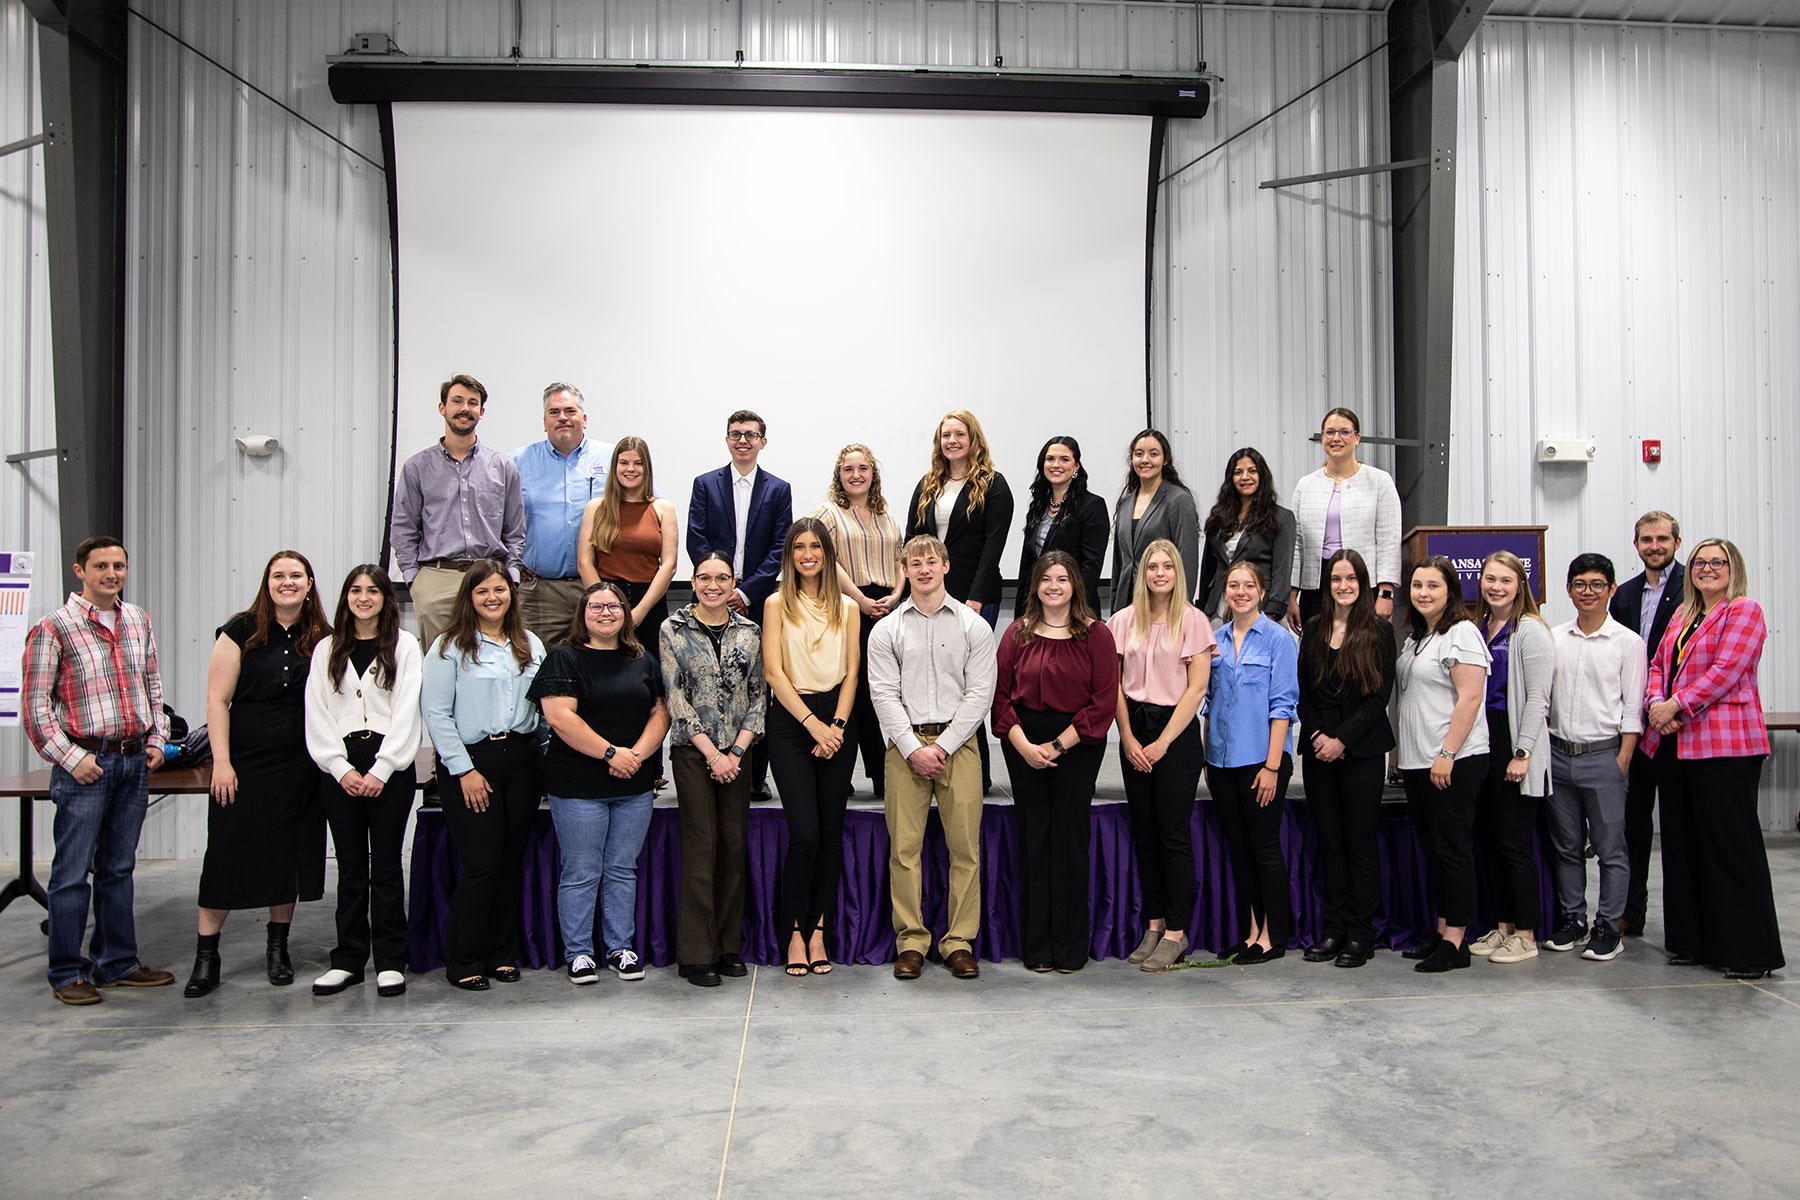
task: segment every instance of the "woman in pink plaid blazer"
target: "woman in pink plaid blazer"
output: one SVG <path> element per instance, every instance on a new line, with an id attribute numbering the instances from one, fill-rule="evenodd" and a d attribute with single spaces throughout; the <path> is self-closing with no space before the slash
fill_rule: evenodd
<path id="1" fill-rule="evenodd" d="M 1756 674 L 1767 632 L 1761 607 L 1747 596 L 1745 563 L 1737 547 L 1725 539 L 1708 539 L 1692 550 L 1683 582 L 1684 600 L 1650 660 L 1644 752 L 1654 759 L 1661 796 L 1665 934 L 1671 965 L 1707 964 L 1724 969 L 1728 978 L 1755 979 L 1785 966 L 1758 808 L 1758 784 L 1769 746 Z"/>

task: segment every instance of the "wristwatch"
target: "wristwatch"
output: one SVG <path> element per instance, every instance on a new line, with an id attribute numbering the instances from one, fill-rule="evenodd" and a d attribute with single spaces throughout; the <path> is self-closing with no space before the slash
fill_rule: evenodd
<path id="1" fill-rule="evenodd" d="M 1050 744 L 1053 750 L 1061 754 L 1066 749 L 1061 742 L 1059 737 L 1052 739 Z"/>
<path id="2" fill-rule="evenodd" d="M 743 757 L 745 750 L 743 747 L 733 744 L 727 752 L 734 757 L 739 758 Z"/>
<path id="3" fill-rule="evenodd" d="M 846 728 L 846 720 L 842 718 L 834 718 L 831 723 L 832 726 L 841 730 Z"/>
<path id="4" fill-rule="evenodd" d="M 1441 748 L 1436 757 L 1447 760 L 1454 761 L 1456 756 L 1455 753 Z"/>
<path id="5" fill-rule="evenodd" d="M 1523 748 L 1515 748 L 1513 755 L 1514 760 L 1524 760 L 1529 759 L 1530 755 L 1529 751 Z"/>
<path id="6" fill-rule="evenodd" d="M 617 746 L 609 745 L 604 752 L 602 756 L 603 760 L 609 761 L 614 758 Z"/>
<path id="7" fill-rule="evenodd" d="M 1394 591 L 1391 589 L 1377 589 L 1377 596 L 1382 599 L 1392 600 L 1394 597 Z"/>

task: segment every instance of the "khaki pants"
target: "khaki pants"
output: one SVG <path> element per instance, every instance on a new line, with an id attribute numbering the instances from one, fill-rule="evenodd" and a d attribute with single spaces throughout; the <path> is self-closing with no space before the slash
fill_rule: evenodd
<path id="1" fill-rule="evenodd" d="M 551 579 L 539 577 L 520 581 L 517 587 L 522 615 L 529 630 L 538 636 L 548 650 L 566 641 L 573 617 L 586 586 L 578 579 Z M 646 650 L 656 652 L 656 647 L 647 645 Z"/>
<path id="2" fill-rule="evenodd" d="M 890 891 L 898 951 L 928 952 L 931 935 L 921 910 L 921 856 L 928 815 L 935 794 L 949 854 L 948 926 L 937 947 L 944 958 L 959 949 L 970 949 L 980 929 L 981 909 L 979 862 L 980 827 L 984 803 L 978 750 L 972 739 L 953 753 L 935 781 L 921 778 L 891 742 L 885 757 L 885 811 L 890 843 Z M 936 737 L 921 735 L 922 744 L 934 744 Z"/>
<path id="3" fill-rule="evenodd" d="M 447 568 L 427 565 L 420 568 L 409 586 L 422 650 L 429 654 L 432 643 L 448 623 L 457 592 L 462 583 L 464 572 Z"/>

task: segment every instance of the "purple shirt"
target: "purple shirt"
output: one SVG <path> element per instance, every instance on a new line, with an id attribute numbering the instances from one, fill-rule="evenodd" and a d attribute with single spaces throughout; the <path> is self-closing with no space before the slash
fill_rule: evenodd
<path id="1" fill-rule="evenodd" d="M 1340 486 L 1334 483 L 1330 497 L 1327 504 L 1321 552 L 1321 559 L 1326 560 L 1343 548 L 1341 530 L 1340 512 L 1341 494 Z M 1321 588 L 1328 586 L 1328 581 L 1321 580 Z"/>
<path id="2" fill-rule="evenodd" d="M 440 440 L 405 461 L 395 491 L 391 529 L 392 550 L 405 581 L 412 582 L 422 564 L 441 559 L 477 559 L 487 557 L 503 560 L 516 580 L 524 547 L 526 526 L 519 470 L 513 459 L 478 442 L 460 463 L 447 452 Z"/>
<path id="3" fill-rule="evenodd" d="M 1486 680 L 1486 697 L 1485 708 L 1489 711 L 1505 712 L 1507 708 L 1508 666 L 1510 639 L 1515 626 L 1510 620 L 1496 635 L 1487 642 L 1491 660 L 1490 670 Z"/>

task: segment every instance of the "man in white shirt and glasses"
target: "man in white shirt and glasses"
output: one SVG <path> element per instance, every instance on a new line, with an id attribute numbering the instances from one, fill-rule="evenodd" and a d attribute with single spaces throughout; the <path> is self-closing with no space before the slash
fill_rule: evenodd
<path id="1" fill-rule="evenodd" d="M 1554 628 L 1555 674 L 1550 696 L 1548 722 L 1552 759 L 1552 794 L 1546 801 L 1553 854 L 1553 871 L 1561 922 L 1544 944 L 1550 950 L 1569 951 L 1588 933 L 1583 958 L 1605 962 L 1620 954 L 1623 917 L 1632 870 L 1625 835 L 1628 776 L 1641 731 L 1648 671 L 1644 641 L 1607 612 L 1615 590 L 1615 568 L 1607 557 L 1590 553 L 1576 556 L 1567 572 L 1567 592 L 1577 611 L 1577 619 Z M 1584 843 L 1592 843 L 1599 865 L 1599 902 L 1590 934 L 1586 928 Z"/>

